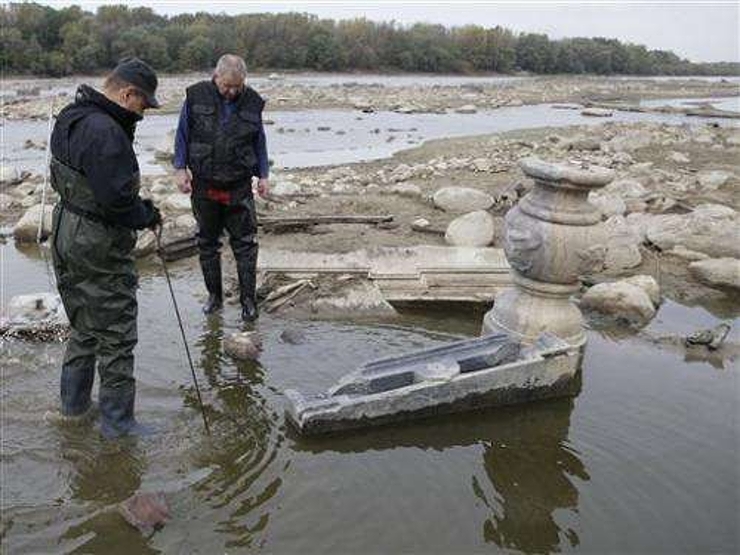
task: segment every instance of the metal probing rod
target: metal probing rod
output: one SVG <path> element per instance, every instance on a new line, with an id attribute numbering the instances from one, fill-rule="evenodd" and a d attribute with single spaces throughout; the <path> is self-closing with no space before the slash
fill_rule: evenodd
<path id="1" fill-rule="evenodd" d="M 174 292 L 166 263 L 163 254 L 161 243 L 162 226 L 160 225 L 155 232 L 157 247 L 157 253 L 162 264 L 178 323 L 181 335 L 191 372 L 203 420 L 204 425 L 207 435 L 210 435 L 210 430 L 206 416 L 200 390 L 186 338 L 179 309 Z"/>

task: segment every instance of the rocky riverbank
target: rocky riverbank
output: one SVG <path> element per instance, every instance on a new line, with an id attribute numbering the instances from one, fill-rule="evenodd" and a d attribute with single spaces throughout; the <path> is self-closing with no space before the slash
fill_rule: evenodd
<path id="1" fill-rule="evenodd" d="M 443 113 L 447 112 L 474 113 L 478 110 L 543 103 L 598 102 L 634 102 L 644 99 L 667 98 L 697 98 L 736 96 L 740 93 L 736 82 L 686 78 L 663 80 L 635 77 L 573 76 L 542 76 L 500 80 L 471 77 L 468 83 L 442 77 L 417 83 L 413 81 L 393 84 L 393 77 L 372 82 L 359 76 L 355 82 L 350 77 L 335 81 L 305 74 L 274 74 L 269 76 L 255 75 L 250 77 L 255 87 L 268 101 L 267 110 L 354 109 L 367 112 L 385 110 L 403 113 Z M 6 92 L 0 114 L 6 119 L 47 119 L 52 98 L 56 112 L 66 103 L 78 84 L 85 83 L 100 87 L 101 77 L 78 76 L 73 78 L 50 80 L 6 79 L 4 85 Z M 185 87 L 200 79 L 207 78 L 206 74 L 166 75 L 161 77 L 158 95 L 163 105 L 160 113 L 178 112 L 183 99 Z"/>
<path id="2" fill-rule="evenodd" d="M 652 275 L 664 295 L 686 304 L 702 303 L 720 315 L 732 315 L 738 310 L 740 242 L 740 130 L 713 125 L 681 126 L 648 123 L 620 124 L 606 122 L 597 126 L 578 126 L 562 129 L 535 129 L 506 134 L 434 141 L 382 161 L 273 173 L 271 197 L 257 202 L 261 218 L 307 218 L 330 215 L 393 215 L 392 221 L 375 224 L 324 223 L 264 229 L 260 241 L 263 249 L 322 252 L 347 252 L 377 245 L 402 247 L 412 245 L 503 246 L 503 215 L 531 187 L 516 163 L 523 157 L 536 156 L 547 160 L 604 166 L 616 170 L 616 180 L 589 199 L 601 209 L 608 236 L 604 268 L 584 280 L 589 284 L 637 274 Z M 43 177 L 18 175 L 7 170 L 2 188 L 3 225 L 15 225 L 16 238 L 35 239 Z M 144 179 L 143 192 L 161 207 L 168 222 L 164 235 L 169 242 L 189 238 L 195 227 L 187 197 L 176 192 L 169 174 Z M 139 239 L 138 254 L 144 257 L 154 251 L 154 237 L 145 231 Z M 46 233 L 51 228 L 47 209 Z"/>

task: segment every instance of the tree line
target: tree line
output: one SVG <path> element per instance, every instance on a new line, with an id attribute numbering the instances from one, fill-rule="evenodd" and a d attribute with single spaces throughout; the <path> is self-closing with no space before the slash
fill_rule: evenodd
<path id="1" fill-rule="evenodd" d="M 539 73 L 666 75 L 740 75 L 740 62 L 692 63 L 668 51 L 650 50 L 643 46 L 605 38 L 572 38 L 552 40 L 545 34 L 515 33 L 500 26 L 486 28 L 476 25 L 449 28 L 433 24 L 401 25 L 395 22 L 374 22 L 364 19 L 334 21 L 303 13 L 225 15 L 204 13 L 163 16 L 146 7 L 130 8 L 124 5 L 101 5 L 94 14 L 76 6 L 57 9 L 33 3 L 11 3 L 0 6 L 0 62 L 5 73 L 59 76 L 77 73 L 93 73 L 112 68 L 120 58 L 133 55 L 144 59 L 159 71 L 175 72 L 211 69 L 221 53 L 234 52 L 244 56 L 251 70 L 262 69 L 337 71 L 391 71 L 445 73 L 491 72 L 508 73 L 523 71 Z"/>

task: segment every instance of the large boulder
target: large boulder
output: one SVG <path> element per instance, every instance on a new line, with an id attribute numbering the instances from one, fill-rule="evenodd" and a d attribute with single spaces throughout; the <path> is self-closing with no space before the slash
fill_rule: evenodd
<path id="1" fill-rule="evenodd" d="M 42 237 L 48 237 L 52 231 L 52 211 L 53 207 L 48 205 L 36 204 L 28 209 L 21 218 L 15 225 L 13 229 L 13 234 L 16 240 L 20 242 L 36 242 L 39 224 L 42 218 L 43 213 L 42 233 Z"/>
<path id="2" fill-rule="evenodd" d="M 487 212 L 482 210 L 463 215 L 457 218 L 450 223 L 445 234 L 445 241 L 449 244 L 455 246 L 480 247 L 485 247 L 493 242 L 495 233 L 494 226 L 494 218 Z"/>
<path id="3" fill-rule="evenodd" d="M 719 258 L 717 259 L 709 259 L 692 262 L 688 266 L 690 274 L 696 279 L 709 287 L 729 292 L 740 293 L 740 261 L 736 258 Z"/>
<path id="4" fill-rule="evenodd" d="M 655 307 L 648 294 L 644 289 L 637 285 L 623 281 L 618 281 L 609 283 L 600 283 L 590 288 L 583 296 L 581 300 L 581 308 L 594 311 L 613 317 L 641 324 L 648 322 L 655 315 Z"/>
<path id="5" fill-rule="evenodd" d="M 493 197 L 482 191 L 476 189 L 464 187 L 445 187 L 437 191 L 432 198 L 435 206 L 447 212 L 458 213 L 465 213 L 489 209 L 494 203 Z"/>
<path id="6" fill-rule="evenodd" d="M 681 245 L 687 249 L 703 253 L 715 258 L 731 257 L 740 259 L 740 215 L 734 210 L 726 206 L 714 204 L 698 205 L 691 213 L 681 215 L 675 214 L 660 215 L 630 214 L 627 218 L 627 223 L 643 233 L 646 240 L 657 246 L 663 251 L 671 250 L 675 246 Z"/>

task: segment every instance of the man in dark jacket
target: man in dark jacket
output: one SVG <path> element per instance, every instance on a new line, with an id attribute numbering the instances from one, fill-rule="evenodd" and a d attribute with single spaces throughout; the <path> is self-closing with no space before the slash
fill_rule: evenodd
<path id="1" fill-rule="evenodd" d="M 136 230 L 155 227 L 161 223 L 159 212 L 150 202 L 139 197 L 139 168 L 132 145 L 136 123 L 142 119 L 145 109 L 159 107 L 155 96 L 157 81 L 154 71 L 141 60 L 131 58 L 122 61 L 105 80 L 102 93 L 86 85 L 79 86 L 74 101 L 59 113 L 51 138 L 51 184 L 61 197 L 53 212 L 53 258 L 58 287 L 72 330 L 62 365 L 61 386 L 61 411 L 63 416 L 76 417 L 85 415 L 91 407 L 91 396 L 96 364 L 100 375 L 99 402 L 102 432 L 107 438 L 131 433 L 136 425 L 134 418 L 135 379 L 133 350 L 137 342 L 137 275 L 132 252 L 136 242 Z"/>
<path id="2" fill-rule="evenodd" d="M 200 82 L 188 87 L 178 126 L 175 143 L 175 163 L 177 184 L 182 192 L 192 194 L 193 211 L 198 223 L 198 241 L 201 267 L 209 297 L 203 309 L 207 315 L 222 308 L 222 287 L 220 241 L 224 228 L 228 231 L 231 247 L 236 261 L 243 321 L 250 322 L 258 318 L 255 295 L 256 267 L 258 250 L 256 214 L 252 189 L 252 177 L 258 177 L 257 190 L 262 197 L 267 194 L 269 169 L 262 115 L 265 102 L 252 88 L 245 86 L 246 66 L 242 57 L 226 54 L 219 59 L 212 80 Z"/>

